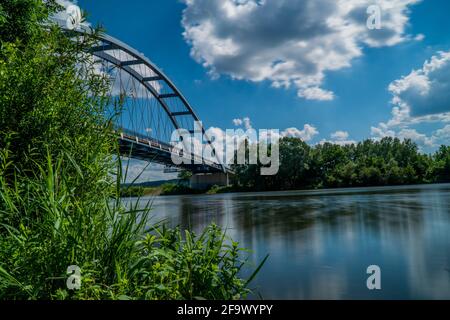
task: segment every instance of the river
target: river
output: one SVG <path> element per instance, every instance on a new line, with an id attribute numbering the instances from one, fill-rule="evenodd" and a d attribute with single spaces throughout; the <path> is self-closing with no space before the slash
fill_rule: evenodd
<path id="1" fill-rule="evenodd" d="M 252 250 L 251 260 L 256 264 L 269 254 L 269 258 L 251 287 L 265 299 L 450 299 L 450 184 L 417 186 L 344 189 L 305 191 L 186 196 L 154 197 L 153 202 L 153 221 L 166 219 L 168 225 L 199 231 L 212 222 L 226 228 L 229 235 L 244 247 Z M 366 283 L 368 277 L 367 268 L 371 265 L 378 265 L 381 271 L 381 290 L 368 290 Z"/>

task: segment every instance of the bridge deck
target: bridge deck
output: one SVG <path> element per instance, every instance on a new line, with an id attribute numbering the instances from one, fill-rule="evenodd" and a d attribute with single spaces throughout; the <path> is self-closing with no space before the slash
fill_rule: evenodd
<path id="1" fill-rule="evenodd" d="M 147 161 L 163 164 L 169 167 L 181 167 L 196 173 L 207 173 L 224 172 L 221 165 L 203 158 L 195 154 L 185 155 L 185 164 L 179 165 L 175 165 L 172 160 L 172 155 L 175 155 L 183 157 L 183 151 L 166 143 L 128 131 L 125 131 L 119 134 L 119 145 L 121 155 Z"/>

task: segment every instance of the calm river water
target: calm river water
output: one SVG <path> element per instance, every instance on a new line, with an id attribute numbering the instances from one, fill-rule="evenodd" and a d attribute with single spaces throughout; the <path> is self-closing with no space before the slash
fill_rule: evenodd
<path id="1" fill-rule="evenodd" d="M 153 220 L 167 219 L 167 224 L 199 231 L 212 222 L 228 229 L 228 234 L 243 246 L 252 250 L 251 260 L 256 264 L 269 254 L 269 258 L 252 286 L 265 299 L 432 299 L 439 298 L 450 299 L 450 184 L 422 186 L 367 188 L 311 191 L 230 194 L 209 196 L 178 196 L 153 198 Z M 367 275 L 366 270 L 369 265 L 378 265 L 381 269 L 381 290 L 369 291 L 366 285 Z"/>

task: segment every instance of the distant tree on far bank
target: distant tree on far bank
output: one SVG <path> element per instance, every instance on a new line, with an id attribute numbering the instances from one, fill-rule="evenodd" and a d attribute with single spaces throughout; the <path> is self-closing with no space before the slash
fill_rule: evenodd
<path id="1" fill-rule="evenodd" d="M 329 188 L 398 185 L 445 182 L 450 182 L 450 147 L 442 146 L 433 156 L 420 153 L 417 145 L 410 140 L 401 141 L 400 139 L 388 137 L 378 141 L 366 140 L 357 144 L 339 145 L 328 143 L 311 146 L 299 139 L 286 137 L 280 140 L 280 170 L 276 176 L 260 176 L 260 165 L 241 165 L 233 167 L 237 173 L 234 179 L 236 186 L 253 190 L 287 190 L 311 188 Z"/>
<path id="2" fill-rule="evenodd" d="M 450 182 L 450 146 L 441 146 L 439 150 L 434 154 L 433 159 L 433 163 L 431 171 L 431 175 L 435 180 L 437 182 Z"/>

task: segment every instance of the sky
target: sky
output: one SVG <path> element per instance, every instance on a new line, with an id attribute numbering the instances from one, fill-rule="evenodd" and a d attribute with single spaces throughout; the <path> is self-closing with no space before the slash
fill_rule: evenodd
<path id="1" fill-rule="evenodd" d="M 299 137 L 311 144 L 327 141 L 343 144 L 388 136 L 413 139 L 424 152 L 432 152 L 450 140 L 450 2 L 445 0 L 188 0 L 80 0 L 76 3 L 88 14 L 88 21 L 93 25 L 101 24 L 108 33 L 140 51 L 164 71 L 186 97 L 206 126 L 221 128 L 251 127 L 257 129 L 278 129 L 285 136 Z M 379 7 L 380 29 L 368 28 L 367 21 L 374 11 L 366 12 L 371 5 Z"/>

